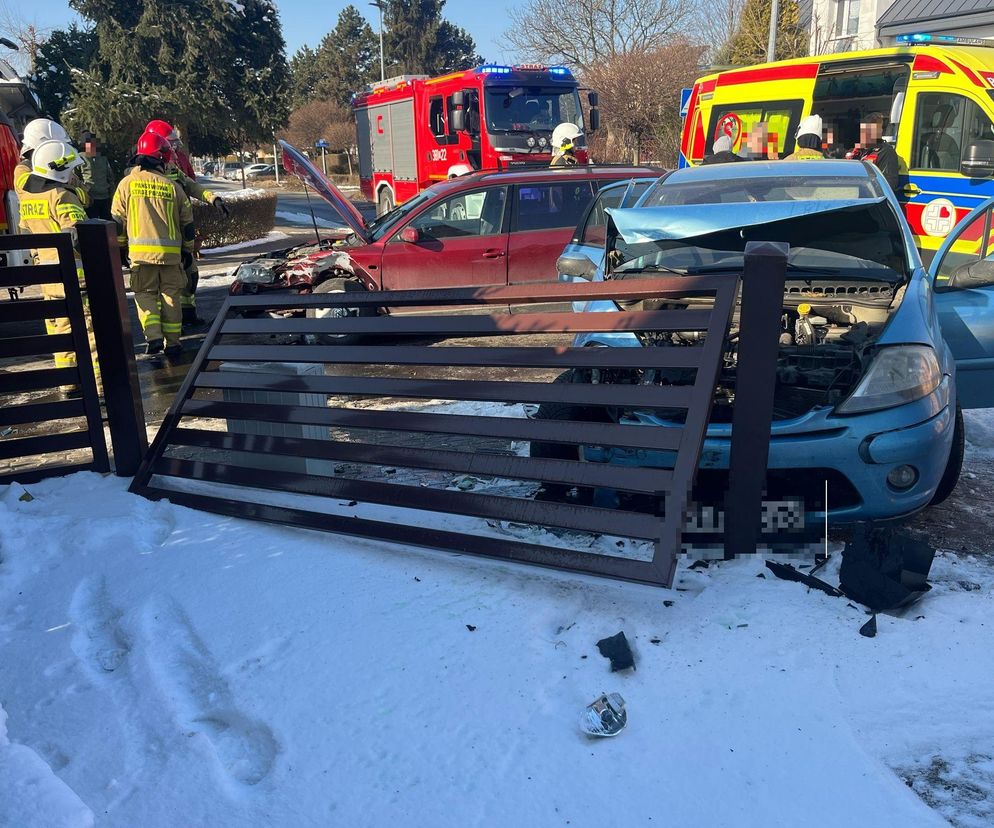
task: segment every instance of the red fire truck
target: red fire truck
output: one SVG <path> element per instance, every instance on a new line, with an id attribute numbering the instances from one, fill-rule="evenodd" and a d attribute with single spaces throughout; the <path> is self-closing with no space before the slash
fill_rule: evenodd
<path id="1" fill-rule="evenodd" d="M 405 75 L 377 83 L 352 98 L 357 127 L 361 192 L 376 202 L 378 216 L 436 182 L 475 170 L 550 163 L 552 130 L 561 123 L 571 123 L 585 130 L 577 81 L 567 67 L 486 65 L 437 77 Z M 596 93 L 589 92 L 589 132 L 597 128 L 599 118 Z M 581 164 L 587 160 L 581 137 L 577 156 Z"/>

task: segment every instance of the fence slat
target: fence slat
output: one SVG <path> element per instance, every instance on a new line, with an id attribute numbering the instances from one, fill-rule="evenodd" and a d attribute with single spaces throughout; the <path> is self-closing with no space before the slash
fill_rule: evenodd
<path id="1" fill-rule="evenodd" d="M 53 368 L 18 371 L 9 371 L 0 375 L 0 393 L 16 393 L 50 389 L 54 390 L 61 386 L 67 386 L 76 384 L 80 375 L 76 367 L 68 368 Z"/>
<path id="2" fill-rule="evenodd" d="M 21 299 L 14 301 L 6 301 L 0 302 L 0 323 L 16 323 L 54 318 L 64 318 L 68 316 L 67 304 L 64 299 Z"/>
<path id="3" fill-rule="evenodd" d="M 75 431 L 41 436 L 0 440 L 0 459 L 10 459 L 86 448 L 90 446 L 89 435 L 87 431 Z"/>
<path id="4" fill-rule="evenodd" d="M 62 352 L 73 351 L 74 341 L 70 334 L 25 336 L 0 339 L 0 358 L 6 358 L 41 355 L 47 355 Z"/>
<path id="5" fill-rule="evenodd" d="M 85 417 L 86 413 L 85 406 L 81 399 L 71 399 L 63 401 L 39 403 L 0 407 L 0 425 L 9 425 L 42 422 L 80 417 Z"/>
<path id="6" fill-rule="evenodd" d="M 23 265 L 0 268 L 0 289 L 48 284 L 62 284 L 61 267 L 57 264 L 40 264 L 38 265 Z"/>

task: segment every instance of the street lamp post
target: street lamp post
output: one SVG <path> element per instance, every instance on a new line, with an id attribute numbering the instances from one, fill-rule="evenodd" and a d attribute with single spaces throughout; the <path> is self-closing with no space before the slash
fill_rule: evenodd
<path id="1" fill-rule="evenodd" d="M 381 75 L 381 83 L 385 78 L 384 51 L 383 34 L 383 15 L 386 5 L 385 0 L 374 0 L 370 5 L 376 7 L 379 11 L 379 51 Z"/>
<path id="2" fill-rule="evenodd" d="M 772 0 L 770 24 L 767 53 L 767 62 L 771 62 L 775 61 L 776 45 L 779 11 L 779 4 L 778 0 Z"/>

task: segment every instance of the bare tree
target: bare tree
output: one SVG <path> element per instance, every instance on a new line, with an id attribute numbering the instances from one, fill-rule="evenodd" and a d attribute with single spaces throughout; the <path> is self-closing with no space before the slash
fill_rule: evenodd
<path id="1" fill-rule="evenodd" d="M 4 0 L 0 0 L 0 36 L 8 38 L 19 47 L 17 51 L 3 49 L 2 56 L 20 75 L 25 76 L 33 70 L 38 48 L 47 39 L 51 32 L 51 28 L 40 27 L 25 17 L 20 6 L 13 6 Z"/>
<path id="2" fill-rule="evenodd" d="M 584 70 L 603 60 L 632 52 L 658 49 L 681 32 L 689 21 L 691 6 L 690 0 L 577 0 L 567 5 L 555 0 L 526 0 L 525 5 L 510 10 L 508 14 L 512 25 L 504 35 L 513 50 L 531 60 L 568 63 Z"/>
<path id="3" fill-rule="evenodd" d="M 617 161 L 630 160 L 637 163 L 648 155 L 666 165 L 676 161 L 680 130 L 680 89 L 691 86 L 701 71 L 700 65 L 703 48 L 680 39 L 651 51 L 623 53 L 602 61 L 583 74 L 583 81 L 600 91 L 603 129 L 597 134 L 592 149 L 598 160 Z"/>
<path id="4" fill-rule="evenodd" d="M 711 62 L 724 44 L 728 42 L 738 29 L 743 5 L 742 0 L 716 0 L 716 2 L 701 4 L 692 22 L 691 29 L 695 40 L 705 47 L 705 62 Z"/>
<path id="5" fill-rule="evenodd" d="M 318 140 L 323 139 L 327 141 L 331 150 L 347 150 L 355 141 L 355 128 L 353 116 L 345 107 L 333 100 L 318 100 L 306 104 L 291 112 L 288 128 L 280 135 L 291 143 L 304 149 L 313 148 Z"/>

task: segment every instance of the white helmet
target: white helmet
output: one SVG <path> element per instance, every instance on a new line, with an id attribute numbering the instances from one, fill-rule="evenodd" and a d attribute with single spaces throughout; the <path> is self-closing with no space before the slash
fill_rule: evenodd
<path id="1" fill-rule="evenodd" d="M 61 183 L 68 183 L 73 170 L 85 162 L 75 147 L 67 141 L 57 140 L 49 140 L 41 143 L 34 151 L 31 162 L 33 174 L 46 179 Z"/>
<path id="2" fill-rule="evenodd" d="M 801 121 L 796 133 L 797 138 L 803 135 L 812 135 L 822 139 L 823 125 L 822 118 L 818 115 L 809 115 Z"/>
<path id="3" fill-rule="evenodd" d="M 69 135 L 61 125 L 51 119 L 39 118 L 33 120 L 26 125 L 23 135 L 21 151 L 21 157 L 25 157 L 27 153 L 38 148 L 41 143 L 48 140 L 69 141 Z"/>
<path id="4" fill-rule="evenodd" d="M 581 130 L 574 124 L 569 122 L 565 122 L 560 124 L 552 131 L 551 142 L 552 148 L 554 151 L 562 148 L 565 143 L 572 144 L 576 139 L 582 135 Z"/>

